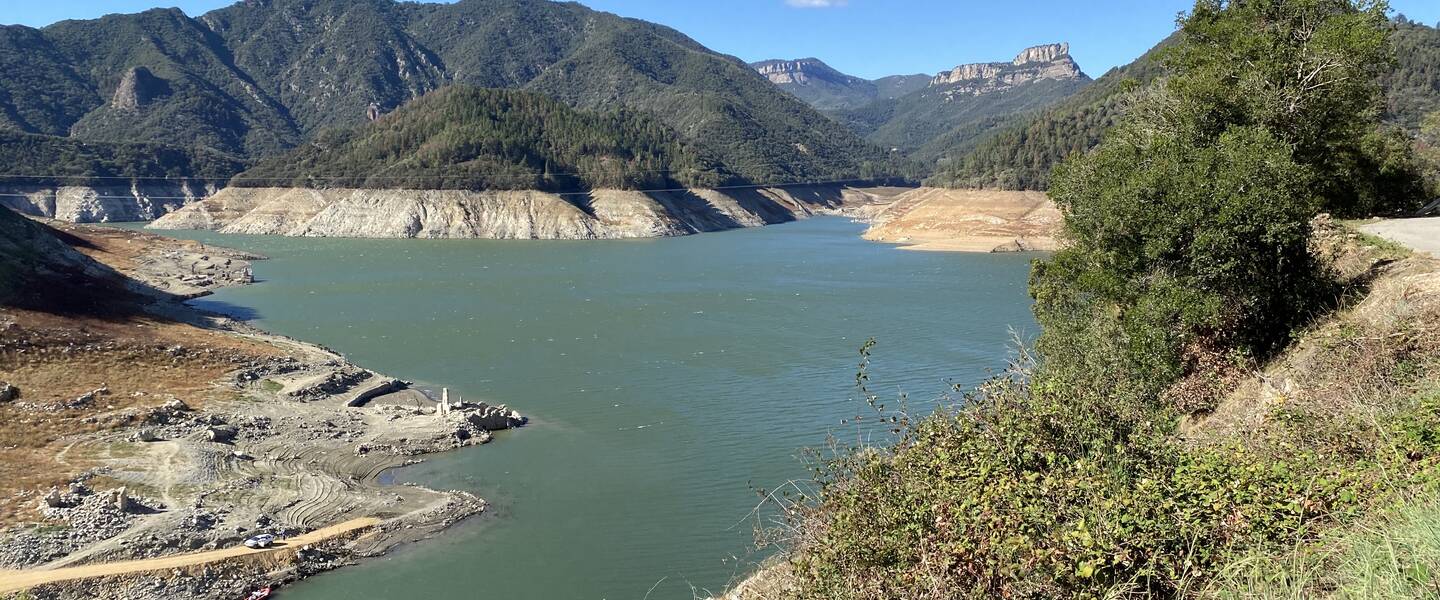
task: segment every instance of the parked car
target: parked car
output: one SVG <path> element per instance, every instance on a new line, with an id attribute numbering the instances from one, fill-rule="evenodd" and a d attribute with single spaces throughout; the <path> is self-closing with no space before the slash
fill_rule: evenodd
<path id="1" fill-rule="evenodd" d="M 249 538 L 244 541 L 244 546 L 253 549 L 261 549 L 268 548 L 274 543 L 276 539 L 274 535 L 266 534 L 261 534 Z"/>

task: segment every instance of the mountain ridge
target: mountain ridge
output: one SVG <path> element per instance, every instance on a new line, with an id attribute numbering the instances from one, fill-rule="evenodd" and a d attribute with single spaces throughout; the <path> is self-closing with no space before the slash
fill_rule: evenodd
<path id="1" fill-rule="evenodd" d="M 779 91 L 737 59 L 710 50 L 672 28 L 589 9 L 577 4 L 530 0 L 463 0 L 452 4 L 396 2 L 392 0 L 247 0 L 191 18 L 175 8 L 56 23 L 41 29 L 18 26 L 0 27 L 0 124 L 26 133 L 79 138 L 88 142 L 143 141 L 186 147 L 200 146 L 248 160 L 277 155 L 327 129 L 364 123 L 371 111 L 386 112 L 451 83 L 542 92 L 577 108 L 605 110 L 621 107 L 649 112 L 687 139 L 702 143 L 754 182 L 786 182 L 901 170 L 891 158 L 804 104 Z"/>

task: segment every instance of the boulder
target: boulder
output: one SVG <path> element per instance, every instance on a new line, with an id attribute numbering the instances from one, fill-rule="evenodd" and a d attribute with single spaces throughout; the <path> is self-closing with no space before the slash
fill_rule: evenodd
<path id="1" fill-rule="evenodd" d="M 164 404 L 163 407 L 167 410 L 173 412 L 190 412 L 192 409 L 183 401 L 179 399 L 172 399 Z"/>
<path id="2" fill-rule="evenodd" d="M 66 506 L 63 495 L 60 489 L 56 488 L 52 488 L 46 495 L 42 497 L 42 503 L 44 507 L 55 508 L 61 508 Z"/>
<path id="3" fill-rule="evenodd" d="M 134 437 L 138 441 L 147 443 L 160 441 L 161 438 L 156 430 L 148 428 L 138 430 Z"/>
<path id="4" fill-rule="evenodd" d="M 206 435 L 208 439 L 213 442 L 220 443 L 227 443 L 233 441 L 238 434 L 238 430 L 235 427 L 226 425 L 208 427 Z"/>
<path id="5" fill-rule="evenodd" d="M 82 395 L 71 401 L 66 404 L 66 408 L 79 408 L 86 407 L 94 403 L 96 399 L 110 393 L 107 386 L 103 386 L 92 391 Z"/>
<path id="6" fill-rule="evenodd" d="M 6 382 L 0 382 L 0 402 L 9 402 L 18 399 L 20 396 L 20 391 L 18 387 Z"/>

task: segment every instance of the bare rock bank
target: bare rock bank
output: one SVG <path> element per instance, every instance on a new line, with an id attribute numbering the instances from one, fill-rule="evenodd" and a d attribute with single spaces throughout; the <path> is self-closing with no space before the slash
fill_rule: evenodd
<path id="1" fill-rule="evenodd" d="M 855 216 L 870 223 L 871 227 L 864 235 L 865 239 L 902 245 L 905 249 L 935 251 L 990 252 L 1052 251 L 1060 247 L 1057 237 L 1063 224 L 1063 216 L 1043 192 L 919 188 L 897 195 L 887 204 L 875 205 Z"/>
<path id="2" fill-rule="evenodd" d="M 872 196 L 860 190 L 835 186 L 803 186 L 799 187 L 647 192 L 602 189 L 578 195 L 531 191 L 392 190 L 265 188 L 228 188 L 203 201 L 188 205 L 155 221 L 152 229 L 200 229 L 239 234 L 323 237 L 396 238 L 573 239 L 613 239 L 675 236 L 787 222 L 818 214 L 833 214 L 849 204 L 874 201 Z"/>
<path id="3" fill-rule="evenodd" d="M 105 186 L 70 186 L 20 185 L 0 186 L 0 205 L 27 215 L 77 223 L 127 222 L 154 220 L 183 206 L 214 194 L 217 190 L 214 186 L 190 181 L 177 181 L 172 183 L 146 184 L 124 184 Z"/>

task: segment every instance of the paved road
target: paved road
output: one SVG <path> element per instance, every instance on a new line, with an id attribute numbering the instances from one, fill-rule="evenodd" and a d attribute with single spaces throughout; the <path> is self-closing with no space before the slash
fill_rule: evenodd
<path id="1" fill-rule="evenodd" d="M 1418 251 L 1427 253 L 1440 259 L 1440 217 L 1424 218 L 1398 219 L 1381 221 L 1362 226 L 1360 230 L 1400 243 Z"/>
<path id="2" fill-rule="evenodd" d="M 151 559 L 98 564 L 49 570 L 0 571 L 0 594 L 15 592 L 43 584 L 125 574 L 167 570 L 212 563 L 236 557 L 261 554 L 312 544 L 353 531 L 369 528 L 381 523 L 377 518 L 361 518 L 325 528 L 303 535 L 287 539 L 266 550 L 253 550 L 240 546 L 234 548 Z"/>

